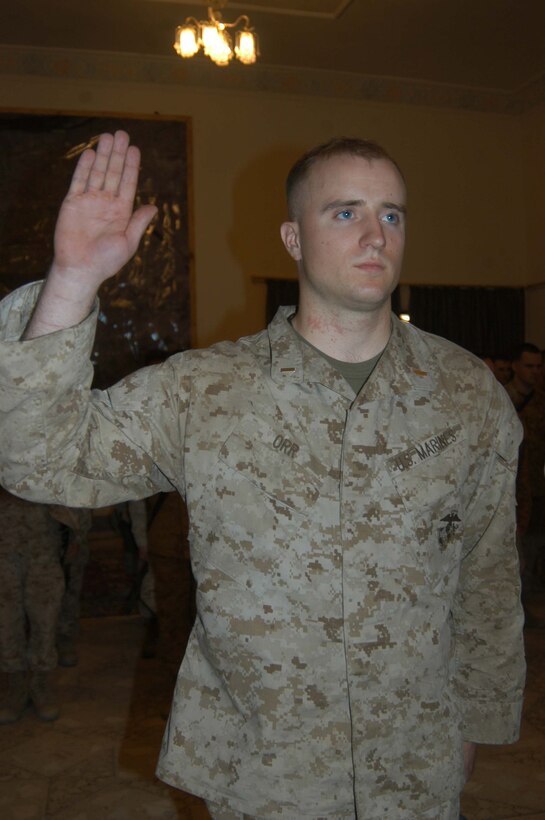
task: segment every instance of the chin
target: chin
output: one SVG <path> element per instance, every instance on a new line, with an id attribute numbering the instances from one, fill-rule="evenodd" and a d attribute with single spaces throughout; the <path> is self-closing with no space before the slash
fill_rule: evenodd
<path id="1" fill-rule="evenodd" d="M 381 299 L 361 299 L 354 302 L 351 307 L 358 312 L 363 313 L 369 313 L 378 312 L 383 310 L 390 311 L 390 297 L 387 296 Z"/>
<path id="2" fill-rule="evenodd" d="M 354 294 L 354 302 L 364 308 L 372 310 L 381 308 L 385 303 L 389 303 L 391 294 L 390 291 L 386 291 L 382 289 L 367 288 Z"/>

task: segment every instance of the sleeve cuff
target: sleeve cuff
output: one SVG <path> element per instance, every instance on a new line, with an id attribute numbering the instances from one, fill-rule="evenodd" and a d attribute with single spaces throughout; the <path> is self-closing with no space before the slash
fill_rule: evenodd
<path id="1" fill-rule="evenodd" d="M 480 744 L 507 744 L 516 742 L 519 737 L 522 708 L 522 699 L 519 701 L 502 703 L 486 701 L 470 703 L 465 703 L 463 707 L 462 734 L 465 741 Z"/>

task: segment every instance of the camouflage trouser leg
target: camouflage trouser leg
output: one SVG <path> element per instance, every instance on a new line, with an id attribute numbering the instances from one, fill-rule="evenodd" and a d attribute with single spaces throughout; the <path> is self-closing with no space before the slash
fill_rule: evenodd
<path id="1" fill-rule="evenodd" d="M 545 583 L 545 574 L 542 567 L 545 562 L 545 499 L 538 497 L 532 499 L 532 509 L 528 529 L 522 539 L 522 545 L 524 561 L 524 569 L 522 577 L 523 593 L 537 589 L 541 589 Z"/>
<path id="2" fill-rule="evenodd" d="M 0 554 L 0 643 L 1 669 L 6 672 L 17 672 L 27 669 L 45 671 L 55 668 L 57 661 L 55 642 L 56 628 L 64 582 L 59 562 L 59 543 L 43 543 L 38 545 L 22 544 L 20 549 Z M 29 633 L 27 640 L 27 624 Z"/>
<path id="3" fill-rule="evenodd" d="M 65 587 L 58 624 L 57 635 L 63 637 L 74 638 L 79 631 L 80 603 L 81 593 L 85 571 L 89 556 L 89 548 L 88 543 L 81 542 L 77 553 L 71 561 L 66 563 L 64 567 L 65 581 Z"/>
<path id="4" fill-rule="evenodd" d="M 23 603 L 23 574 L 20 567 L 21 562 L 18 554 L 5 555 L 0 553 L 0 667 L 2 671 L 10 673 L 23 671 L 27 668 L 26 647 L 26 619 Z"/>
<path id="5" fill-rule="evenodd" d="M 57 625 L 64 588 L 64 578 L 57 553 L 56 560 L 48 560 L 47 556 L 42 553 L 34 555 L 27 569 L 24 598 L 24 604 L 29 623 L 28 666 L 32 671 L 48 671 L 55 668 L 57 664 L 56 639 Z"/>

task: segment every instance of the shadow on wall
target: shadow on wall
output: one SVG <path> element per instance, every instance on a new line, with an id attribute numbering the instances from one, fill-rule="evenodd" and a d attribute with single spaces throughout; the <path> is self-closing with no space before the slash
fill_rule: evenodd
<path id="1" fill-rule="evenodd" d="M 266 291 L 265 278 L 296 278 L 296 267 L 285 250 L 280 237 L 280 225 L 287 217 L 284 189 L 285 179 L 292 164 L 302 153 L 301 147 L 281 146 L 253 158 L 235 178 L 233 190 L 233 225 L 227 237 L 229 248 L 237 262 L 243 279 L 244 297 L 240 308 L 226 314 L 217 332 L 217 338 L 232 337 L 232 328 L 239 326 L 247 333 L 257 332 L 266 326 Z M 226 333 L 222 334 L 222 327 L 226 329 Z"/>
<path id="2" fill-rule="evenodd" d="M 228 238 L 230 247 L 241 267 L 245 278 L 256 277 L 270 278 L 275 277 L 289 278 L 295 276 L 295 266 L 285 250 L 280 237 L 280 224 L 288 218 L 285 200 L 285 179 L 293 163 L 301 154 L 300 148 L 286 146 L 277 148 L 252 160 L 235 180 L 233 195 L 234 224 Z"/>

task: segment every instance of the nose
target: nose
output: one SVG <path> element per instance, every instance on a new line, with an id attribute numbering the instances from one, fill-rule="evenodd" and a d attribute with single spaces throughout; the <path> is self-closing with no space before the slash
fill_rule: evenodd
<path id="1" fill-rule="evenodd" d="M 362 225 L 362 229 L 360 237 L 360 245 L 364 247 L 369 246 L 379 249 L 385 246 L 386 242 L 383 224 L 377 215 L 369 215 L 364 221 Z"/>

